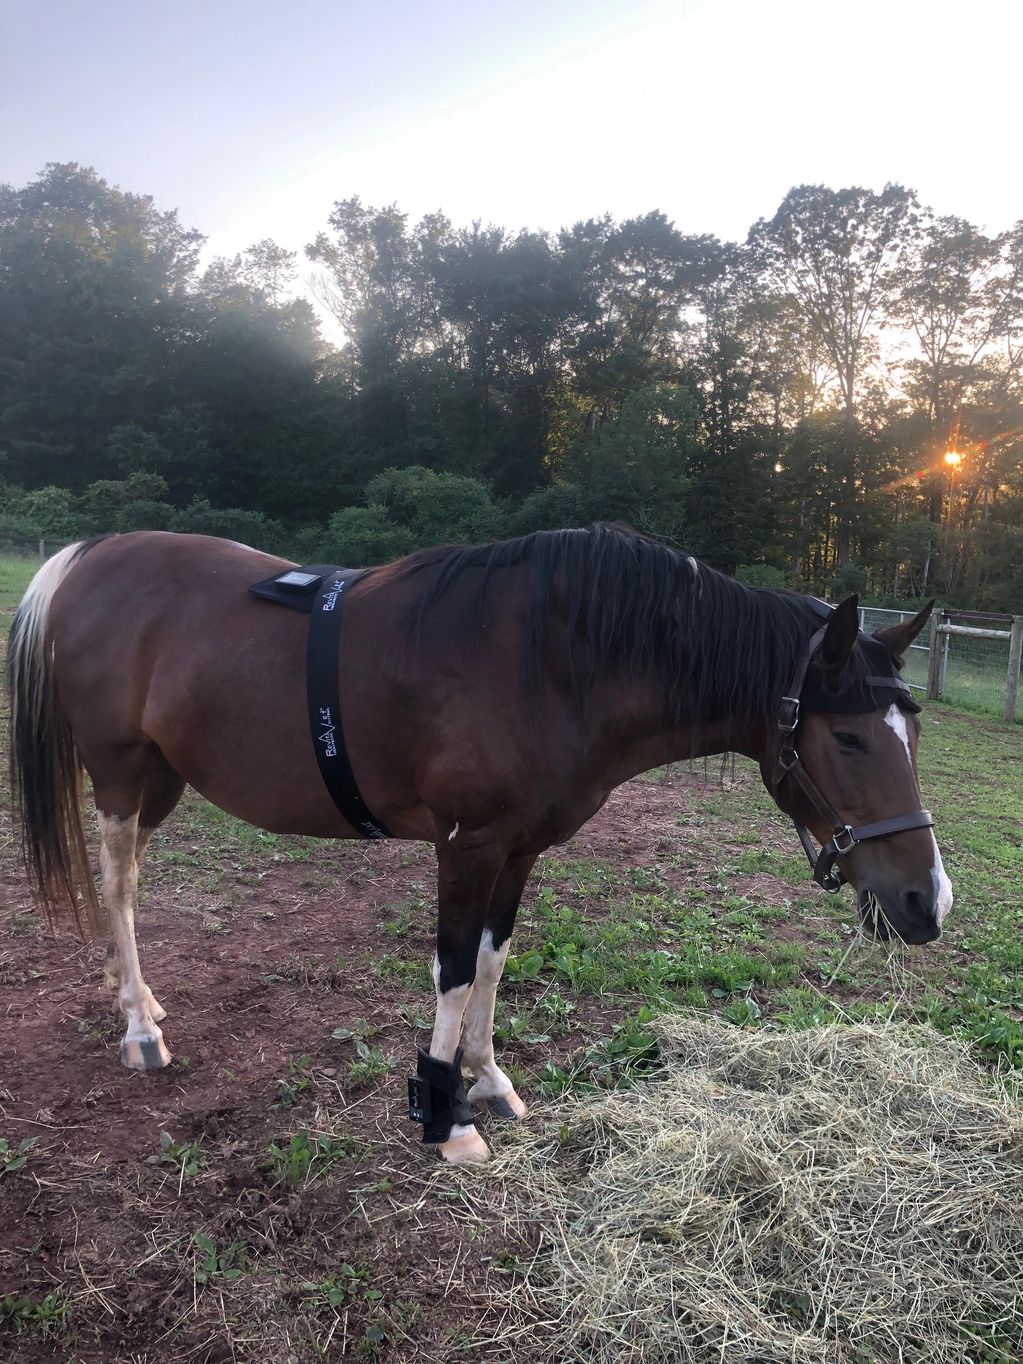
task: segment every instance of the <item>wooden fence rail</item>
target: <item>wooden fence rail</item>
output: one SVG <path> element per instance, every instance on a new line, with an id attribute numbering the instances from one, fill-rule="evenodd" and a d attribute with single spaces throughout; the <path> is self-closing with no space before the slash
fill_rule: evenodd
<path id="1" fill-rule="evenodd" d="M 958 636 L 992 640 L 1007 640 L 1009 645 L 1003 718 L 1008 723 L 1015 723 L 1020 681 L 1021 661 L 1023 657 L 1023 615 L 1014 615 L 1011 619 L 1011 630 L 989 629 L 956 625 L 949 621 L 947 612 L 932 614 L 928 663 L 927 695 L 928 699 L 938 699 L 942 685 L 942 638 Z"/>

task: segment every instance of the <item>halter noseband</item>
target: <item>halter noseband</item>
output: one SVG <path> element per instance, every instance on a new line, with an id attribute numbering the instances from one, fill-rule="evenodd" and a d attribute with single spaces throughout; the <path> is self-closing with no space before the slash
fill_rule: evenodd
<path id="1" fill-rule="evenodd" d="M 776 788 L 785 777 L 790 777 L 798 784 L 832 832 L 831 840 L 817 852 L 810 830 L 792 819 L 811 868 L 813 879 L 829 892 L 837 892 L 846 880 L 837 864 L 838 858 L 848 853 L 860 842 L 901 832 L 934 826 L 931 812 L 923 809 L 860 826 L 851 826 L 842 819 L 807 772 L 795 747 L 795 733 L 799 723 L 801 696 L 808 669 L 825 636 L 827 626 L 821 626 L 810 639 L 799 660 L 787 694 L 782 697 L 777 727 L 782 736 L 777 763 Z M 897 677 L 866 679 L 897 690 L 909 691 L 908 686 Z"/>

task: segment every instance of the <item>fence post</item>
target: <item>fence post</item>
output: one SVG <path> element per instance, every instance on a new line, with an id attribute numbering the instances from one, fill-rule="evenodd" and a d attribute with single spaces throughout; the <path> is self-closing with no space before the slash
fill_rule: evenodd
<path id="1" fill-rule="evenodd" d="M 41 562 L 45 560 L 46 556 L 45 549 L 45 540 L 40 538 L 38 545 L 39 558 Z"/>
<path id="2" fill-rule="evenodd" d="M 938 698 L 939 692 L 940 668 L 940 646 L 941 638 L 939 632 L 943 612 L 935 610 L 931 613 L 930 624 L 927 685 L 926 695 L 928 700 L 934 700 Z"/>
<path id="3" fill-rule="evenodd" d="M 1013 618 L 1010 637 L 1008 669 L 1003 719 L 1008 723 L 1014 723 L 1016 718 L 1017 699 L 1020 680 L 1021 658 L 1023 658 L 1023 615 L 1016 614 Z"/>

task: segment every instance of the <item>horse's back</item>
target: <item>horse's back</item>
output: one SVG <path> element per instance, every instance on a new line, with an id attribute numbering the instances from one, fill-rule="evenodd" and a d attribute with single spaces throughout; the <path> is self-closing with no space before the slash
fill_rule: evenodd
<path id="1" fill-rule="evenodd" d="M 285 785 L 288 772 L 297 771 L 313 795 L 296 816 L 299 823 L 317 825 L 334 817 L 330 801 L 322 798 L 306 720 L 304 659 L 307 618 L 249 595 L 248 586 L 288 567 L 289 562 L 216 537 L 139 532 L 105 539 L 86 550 L 54 597 L 50 631 L 54 642 L 58 685 L 87 767 L 104 764 L 106 753 L 141 742 L 155 746 L 174 770 L 224 808 L 267 827 L 280 822 L 270 776 L 276 770 Z"/>

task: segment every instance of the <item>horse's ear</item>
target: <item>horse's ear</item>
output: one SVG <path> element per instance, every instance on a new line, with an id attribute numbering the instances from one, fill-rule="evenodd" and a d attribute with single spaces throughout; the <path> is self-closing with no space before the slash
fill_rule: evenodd
<path id="1" fill-rule="evenodd" d="M 833 611 L 828 621 L 825 634 L 821 644 L 821 660 L 826 669 L 837 673 L 844 667 L 851 654 L 859 632 L 858 597 L 854 594 L 842 601 Z"/>
<path id="2" fill-rule="evenodd" d="M 886 645 L 895 660 L 897 667 L 901 669 L 911 644 L 922 631 L 929 618 L 936 600 L 932 598 L 912 620 L 877 630 L 872 636 Z"/>

